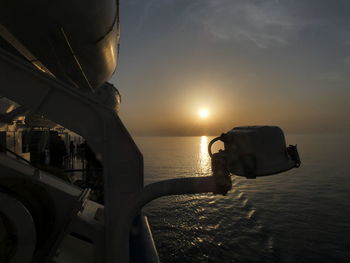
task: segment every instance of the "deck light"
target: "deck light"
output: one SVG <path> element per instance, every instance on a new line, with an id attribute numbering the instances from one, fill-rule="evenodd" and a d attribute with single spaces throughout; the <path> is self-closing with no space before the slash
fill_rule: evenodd
<path id="1" fill-rule="evenodd" d="M 244 127 L 238 127 L 214 139 L 210 142 L 208 147 L 209 153 L 212 159 L 212 165 L 213 173 L 221 173 L 225 171 L 229 173 L 248 178 L 255 178 L 258 176 L 265 176 L 280 173 L 300 166 L 300 160 L 296 145 L 289 145 L 287 148 L 283 131 L 279 127 L 273 126 L 246 126 Z M 213 143 L 220 140 L 224 143 L 224 149 L 216 153 L 212 154 L 211 149 Z"/>

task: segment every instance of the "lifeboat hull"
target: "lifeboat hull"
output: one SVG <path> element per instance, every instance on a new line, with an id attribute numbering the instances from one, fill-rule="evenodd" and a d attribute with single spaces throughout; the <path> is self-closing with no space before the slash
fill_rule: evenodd
<path id="1" fill-rule="evenodd" d="M 22 0 L 16 1 L 6 0 L 0 2 L 0 47 L 5 48 L 21 56 L 35 65 L 41 70 L 59 79 L 72 84 L 82 90 L 90 91 L 100 87 L 111 77 L 117 65 L 119 42 L 119 5 L 118 0 L 49 0 L 40 0 L 32 1 Z"/>

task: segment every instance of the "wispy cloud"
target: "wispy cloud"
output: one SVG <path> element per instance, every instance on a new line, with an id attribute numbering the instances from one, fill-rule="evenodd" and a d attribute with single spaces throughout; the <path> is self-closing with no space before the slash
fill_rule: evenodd
<path id="1" fill-rule="evenodd" d="M 295 38 L 298 32 L 304 24 L 294 19 L 279 1 L 273 0 L 256 1 L 244 0 L 233 1 L 231 0 L 200 0 L 200 10 L 193 10 L 191 18 L 194 22 L 202 25 L 213 37 L 224 40 L 241 41 L 248 41 L 260 48 L 267 48 L 277 46 L 286 45 Z"/>
<path id="2" fill-rule="evenodd" d="M 194 0 L 190 1 L 176 0 L 151 0 L 143 2 L 143 0 L 133 0 L 129 3 L 144 9 L 139 20 L 139 29 L 147 20 L 152 18 L 152 11 L 156 10 L 165 6 L 172 6 L 178 11 L 177 7 L 181 5 L 183 7 L 182 12 L 179 12 L 179 20 L 182 25 L 186 27 L 195 25 L 201 30 L 208 33 L 214 38 L 229 41 L 248 41 L 260 48 L 267 48 L 275 46 L 287 45 L 290 41 L 294 39 L 298 32 L 304 25 L 301 21 L 292 17 L 288 12 L 288 8 L 278 0 Z"/>
<path id="3" fill-rule="evenodd" d="M 137 30 L 141 30 L 143 26 L 152 16 L 152 12 L 167 5 L 176 4 L 176 0 L 146 0 L 148 1 L 140 0 L 128 0 L 127 4 L 128 4 L 135 7 L 141 8 L 142 10 L 140 17 L 138 18 L 137 25 Z"/>
<path id="4" fill-rule="evenodd" d="M 332 34 L 339 38 L 344 40 L 344 35 L 348 37 L 348 24 L 344 29 L 343 20 L 347 19 L 347 15 L 340 4 L 332 4 L 327 0 L 314 0 L 304 1 L 282 0 L 167 0 L 128 0 L 127 4 L 140 11 L 137 23 L 139 29 L 149 22 L 154 24 L 161 23 L 168 23 L 167 16 L 171 12 L 171 23 L 176 23 L 178 28 L 182 27 L 188 30 L 197 30 L 197 32 L 203 32 L 215 39 L 225 41 L 230 41 L 244 43 L 250 43 L 259 48 L 267 48 L 279 46 L 285 46 L 300 38 L 300 35 L 306 31 L 311 32 L 319 32 L 320 28 L 324 26 L 323 30 L 328 30 L 326 33 Z"/>

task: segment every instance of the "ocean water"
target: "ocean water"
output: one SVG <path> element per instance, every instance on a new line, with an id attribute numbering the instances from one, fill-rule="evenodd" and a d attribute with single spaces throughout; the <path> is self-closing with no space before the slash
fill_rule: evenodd
<path id="1" fill-rule="evenodd" d="M 225 196 L 217 196 L 210 194 L 164 197 L 154 201 L 147 205 L 144 210 L 149 219 L 161 262 L 332 262 L 350 262 L 350 135 L 289 135 L 286 143 L 297 144 L 302 162 L 301 168 L 277 175 L 250 180 L 240 177 L 232 177 L 233 189 Z M 193 176 L 210 176 L 210 159 L 207 153 L 207 145 L 211 137 L 137 137 L 136 141 L 144 155 L 145 165 L 145 184 L 165 179 Z"/>

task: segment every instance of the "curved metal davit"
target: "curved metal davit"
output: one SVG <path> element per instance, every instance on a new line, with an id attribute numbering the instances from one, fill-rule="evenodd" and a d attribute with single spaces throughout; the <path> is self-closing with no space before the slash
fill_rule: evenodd
<path id="1" fill-rule="evenodd" d="M 47 1 L 43 0 L 31 1 L 21 0 L 19 1 L 1 1 L 0 7 L 0 46 L 15 54 L 21 56 L 35 65 L 39 69 L 83 90 L 89 91 L 99 87 L 109 79 L 115 70 L 117 64 L 119 41 L 119 0 L 77 0 L 63 1 L 57 0 Z"/>

